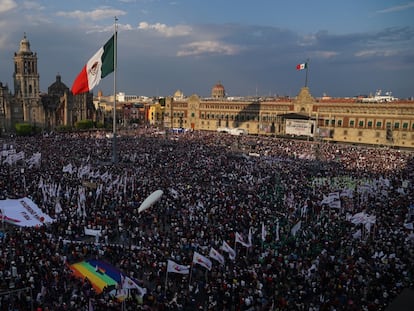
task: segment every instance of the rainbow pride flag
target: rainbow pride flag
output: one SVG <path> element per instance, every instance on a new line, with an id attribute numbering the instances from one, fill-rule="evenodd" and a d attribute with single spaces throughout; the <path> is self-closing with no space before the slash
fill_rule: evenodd
<path id="1" fill-rule="evenodd" d="M 78 277 L 83 279 L 88 278 L 92 285 L 95 290 L 98 294 L 102 293 L 104 288 L 116 287 L 120 283 L 121 279 L 121 271 L 115 267 L 106 262 L 98 260 L 90 259 L 70 265 L 70 269 L 73 271 L 74 275 Z"/>

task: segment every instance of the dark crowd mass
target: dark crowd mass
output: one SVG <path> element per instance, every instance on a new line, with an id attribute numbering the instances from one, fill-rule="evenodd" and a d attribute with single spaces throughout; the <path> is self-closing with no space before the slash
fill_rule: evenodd
<path id="1" fill-rule="evenodd" d="M 99 132 L 71 133 L 51 133 L 36 137 L 4 137 L 0 139 L 2 150 L 24 151 L 24 158 L 13 161 L 3 151 L 0 169 L 0 194 L 1 200 L 28 197 L 54 220 L 41 226 L 23 227 L 3 222 L 0 243 L 0 310 L 224 310 L 228 311 L 281 310 L 384 310 L 405 289 L 413 289 L 414 257 L 413 152 L 385 147 L 377 148 L 309 141 L 284 140 L 273 137 L 239 136 L 209 132 L 161 133 L 148 128 L 122 134 L 116 140 L 116 161 L 113 161 L 113 140 Z M 98 259 L 113 265 L 138 283 L 146 292 L 130 289 L 126 298 L 121 301 L 114 293 L 118 288 L 108 288 L 98 294 L 93 288 L 90 280 L 75 276 L 69 265 L 90 258 Z M 207 257 L 212 247 L 225 258 L 224 264 L 212 259 L 211 270 L 193 262 L 194 252 Z M 155 190 L 163 190 L 161 198 L 146 210 L 138 213 L 139 205 Z M 190 267 L 190 274 L 167 273 L 167 260 Z M 85 235 L 85 228 L 100 231 L 98 236 Z M 222 248 L 224 242 L 234 250 L 234 258 Z M 242 236 L 248 243 L 237 242 L 237 235 Z M 28 161 L 34 154 L 42 156 L 35 161 Z"/>

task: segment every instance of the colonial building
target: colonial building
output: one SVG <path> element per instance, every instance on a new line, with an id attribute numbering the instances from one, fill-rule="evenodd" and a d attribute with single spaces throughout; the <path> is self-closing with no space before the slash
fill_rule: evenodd
<path id="1" fill-rule="evenodd" d="M 162 124 L 162 109 L 156 107 L 152 105 L 158 103 L 160 107 L 159 100 L 145 96 L 131 95 L 127 95 L 122 92 L 116 94 L 116 115 L 115 113 L 117 127 L 122 128 L 127 128 L 133 124 L 139 125 Z M 97 118 L 102 122 L 104 121 L 107 126 L 113 126 L 113 119 L 114 95 L 104 96 L 100 89 L 93 100 L 96 110 Z"/>
<path id="2" fill-rule="evenodd" d="M 212 89 L 212 98 L 201 98 L 195 94 L 187 98 L 167 97 L 164 115 L 164 126 L 168 128 L 181 127 L 192 130 L 216 131 L 225 128 L 233 129 L 238 128 L 249 134 L 260 135 L 269 135 L 289 137 L 298 137 L 306 139 L 340 142 L 414 148 L 414 101 L 397 100 L 390 102 L 365 103 L 356 98 L 340 98 L 316 99 L 311 94 L 309 88 L 303 87 L 296 98 L 245 98 L 231 99 L 219 96 L 224 89 L 220 83 L 219 89 L 216 84 Z"/>
<path id="3" fill-rule="evenodd" d="M 24 122 L 29 123 L 35 126 L 44 124 L 44 111 L 40 101 L 39 80 L 39 75 L 37 65 L 37 54 L 30 50 L 30 44 L 25 35 L 24 37 L 20 42 L 19 51 L 14 54 L 14 71 L 13 75 L 14 91 L 14 100 L 10 103 L 11 105 L 9 110 L 10 114 L 10 124 L 20 123 Z"/>
<path id="4" fill-rule="evenodd" d="M 73 127 L 77 121 L 85 119 L 95 120 L 95 110 L 93 104 L 93 97 L 92 93 L 86 93 L 75 96 L 73 96 L 69 89 L 61 80 L 61 75 L 56 75 L 56 81 L 49 86 L 47 93 L 41 93 L 39 89 L 40 76 L 38 71 L 37 60 L 38 62 L 37 53 L 32 52 L 30 48 L 30 43 L 25 34 L 23 38 L 20 42 L 19 50 L 14 55 L 14 71 L 13 75 L 14 91 L 14 95 L 9 91 L 8 87 L 0 83 L 0 127 L 2 131 L 13 131 L 16 123 L 27 123 L 37 128 L 44 129 L 53 129 L 59 126 Z"/>
<path id="5" fill-rule="evenodd" d="M 6 129 L 9 125 L 8 124 L 9 120 L 6 119 L 6 112 L 9 116 L 10 112 L 6 111 L 10 107 L 9 103 L 11 102 L 12 98 L 12 96 L 9 90 L 7 85 L 2 85 L 4 84 L 0 82 L 0 134 L 6 131 Z"/>

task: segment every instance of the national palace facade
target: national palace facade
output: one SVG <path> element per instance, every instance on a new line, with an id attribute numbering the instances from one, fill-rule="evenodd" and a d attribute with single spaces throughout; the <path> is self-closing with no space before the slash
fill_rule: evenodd
<path id="1" fill-rule="evenodd" d="M 293 137 L 316 140 L 397 147 L 404 148 L 414 148 L 414 100 L 399 100 L 383 102 L 372 102 L 367 103 L 357 98 L 326 98 L 316 99 L 312 97 L 309 88 L 303 87 L 295 98 L 278 98 L 238 99 L 226 97 L 223 85 L 219 83 L 212 88 L 211 98 L 201 98 L 196 95 L 185 98 L 181 96 L 174 96 L 166 99 L 164 111 L 164 127 L 169 128 L 183 128 L 193 130 L 200 130 L 213 131 L 238 128 L 249 134 L 258 135 L 269 135 L 287 137 Z"/>

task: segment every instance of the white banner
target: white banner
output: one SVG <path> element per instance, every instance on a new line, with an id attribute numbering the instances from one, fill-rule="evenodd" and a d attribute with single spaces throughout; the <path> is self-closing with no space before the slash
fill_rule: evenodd
<path id="1" fill-rule="evenodd" d="M 51 217 L 41 211 L 41 210 L 33 201 L 26 197 L 19 199 L 12 199 L 0 200 L 0 218 L 6 222 L 12 224 L 23 227 L 29 227 L 40 226 L 55 221 Z"/>
<path id="2" fill-rule="evenodd" d="M 286 128 L 285 130 L 286 134 L 301 135 L 309 136 L 313 136 L 313 132 L 312 132 L 314 121 L 310 120 L 287 119 L 286 119 Z"/>
<path id="3" fill-rule="evenodd" d="M 86 227 L 84 227 L 84 234 L 86 235 L 93 236 L 98 237 L 96 236 L 101 236 L 101 230 L 97 229 L 90 229 Z"/>

